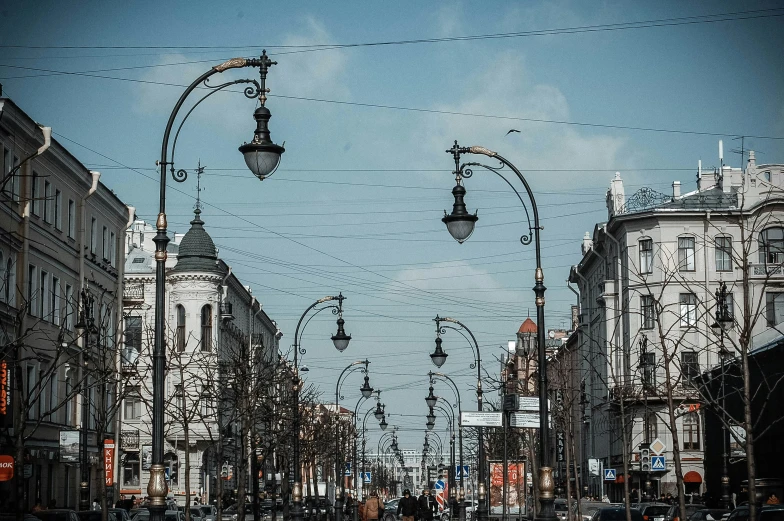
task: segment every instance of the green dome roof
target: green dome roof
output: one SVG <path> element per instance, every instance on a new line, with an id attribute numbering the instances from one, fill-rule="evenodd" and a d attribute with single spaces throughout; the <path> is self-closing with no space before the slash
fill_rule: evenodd
<path id="1" fill-rule="evenodd" d="M 220 272 L 217 261 L 217 256 L 215 244 L 203 226 L 203 222 L 200 218 L 201 211 L 197 208 L 195 211 L 195 216 L 191 223 L 191 228 L 183 237 L 179 244 L 179 249 L 177 259 L 177 263 L 172 271 L 175 272 L 195 271 L 212 272 Z"/>

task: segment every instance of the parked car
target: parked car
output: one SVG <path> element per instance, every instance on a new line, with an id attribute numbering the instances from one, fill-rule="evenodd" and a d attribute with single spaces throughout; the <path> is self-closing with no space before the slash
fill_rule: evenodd
<path id="1" fill-rule="evenodd" d="M 556 517 L 560 520 L 566 520 L 568 517 L 568 503 L 567 499 L 563 498 L 556 498 L 554 501 L 554 506 Z"/>
<path id="2" fill-rule="evenodd" d="M 213 505 L 199 505 L 197 508 L 201 511 L 203 521 L 214 521 L 217 514 L 217 508 Z"/>
<path id="3" fill-rule="evenodd" d="M 223 517 L 224 521 L 238 521 L 238 505 L 234 504 L 223 510 Z M 245 510 L 244 521 L 254 521 L 253 509 L 253 505 L 250 503 L 245 503 Z"/>
<path id="4" fill-rule="evenodd" d="M 397 513 L 398 504 L 401 498 L 396 498 L 385 502 L 384 508 L 384 512 L 383 516 L 382 521 L 397 521 L 398 518 Z"/>
<path id="5" fill-rule="evenodd" d="M 621 505 L 613 505 L 611 506 L 604 506 L 594 511 L 591 517 L 591 521 L 627 521 L 627 515 L 625 506 Z M 632 507 L 630 510 L 631 517 L 631 521 L 643 521 L 642 515 L 640 511 Z"/>
<path id="6" fill-rule="evenodd" d="M 664 503 L 640 503 L 636 508 L 641 512 L 644 521 L 664 521 L 667 514 L 671 506 L 671 505 Z"/>
<path id="7" fill-rule="evenodd" d="M 6 512 L 4 513 L 0 513 L 0 521 L 16 521 L 16 517 L 15 513 L 10 513 Z M 33 514 L 24 514 L 24 521 L 40 521 L 40 519 Z"/>
<path id="8" fill-rule="evenodd" d="M 784 505 L 763 505 L 757 509 L 757 521 L 784 521 Z M 749 506 L 746 504 L 737 507 L 728 517 L 728 521 L 749 521 Z"/>
<path id="9" fill-rule="evenodd" d="M 580 500 L 579 505 L 582 521 L 589 521 L 595 512 L 601 508 L 608 506 L 607 503 L 582 500 Z M 573 507 L 573 512 L 576 516 L 578 505 L 576 501 Z"/>
<path id="10" fill-rule="evenodd" d="M 730 510 L 720 509 L 701 509 L 693 513 L 688 519 L 688 521 L 719 521 L 726 515 L 730 514 L 732 512 Z"/>
<path id="11" fill-rule="evenodd" d="M 109 508 L 108 511 L 114 515 L 117 521 L 130 521 L 131 518 L 129 514 L 125 509 L 121 508 Z"/>
<path id="12" fill-rule="evenodd" d="M 34 513 L 35 517 L 44 521 L 80 521 L 76 511 L 69 509 L 48 509 L 50 510 L 45 510 Z"/>
<path id="13" fill-rule="evenodd" d="M 84 511 L 78 511 L 77 515 L 80 521 L 102 521 L 103 515 L 101 510 L 86 510 Z M 112 512 L 108 512 L 108 521 L 117 521 L 115 516 Z"/>
<path id="14" fill-rule="evenodd" d="M 665 517 L 665 521 L 686 521 L 693 514 L 698 510 L 702 510 L 708 508 L 704 505 L 698 504 L 686 504 L 685 506 L 686 510 L 685 515 L 681 516 L 679 504 L 675 504 L 671 505 Z"/>

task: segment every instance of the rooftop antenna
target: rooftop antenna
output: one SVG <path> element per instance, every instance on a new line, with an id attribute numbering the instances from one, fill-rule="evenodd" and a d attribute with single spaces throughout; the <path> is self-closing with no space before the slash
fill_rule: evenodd
<path id="1" fill-rule="evenodd" d="M 201 166 L 199 158 L 198 166 L 196 171 L 197 175 L 197 195 L 196 200 L 195 209 L 197 213 L 201 213 L 200 192 L 204 190 L 200 186 L 200 180 L 203 173 L 205 167 Z"/>

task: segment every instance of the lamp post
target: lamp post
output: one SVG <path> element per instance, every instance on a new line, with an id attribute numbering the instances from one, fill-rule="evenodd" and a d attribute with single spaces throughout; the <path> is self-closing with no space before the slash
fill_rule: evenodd
<path id="1" fill-rule="evenodd" d="M 441 317 L 437 315 L 434 320 L 436 324 L 436 351 L 430 355 L 435 364 L 439 360 L 442 366 L 448 355 L 441 346 L 441 335 L 446 333 L 446 329 L 451 329 L 461 334 L 471 344 L 474 361 L 469 367 L 477 370 L 476 392 L 477 398 L 477 411 L 482 411 L 483 407 L 482 374 L 481 353 L 475 336 L 467 326 L 458 320 L 447 317 Z M 483 433 L 483 427 L 477 427 L 477 435 L 479 440 L 477 457 L 478 461 L 477 475 L 478 487 L 477 496 L 478 500 L 477 511 L 478 521 L 487 521 L 488 511 L 486 490 L 485 453 Z"/>
<path id="2" fill-rule="evenodd" d="M 553 472 L 550 464 L 549 441 L 548 406 L 547 400 L 548 390 L 546 366 L 544 296 L 546 288 L 543 283 L 544 278 L 541 261 L 540 225 L 537 204 L 527 181 L 518 169 L 509 161 L 495 152 L 480 146 L 462 147 L 455 141 L 454 146 L 446 152 L 452 154 L 455 164 L 454 172 L 456 184 L 452 191 L 455 200 L 452 213 L 447 215 L 442 219 L 451 235 L 460 243 L 468 239 L 473 232 L 478 216 L 467 212 L 464 200 L 466 192 L 462 181 L 474 175 L 470 167 L 477 166 L 493 172 L 500 177 L 512 188 L 525 210 L 529 226 L 528 233 L 520 238 L 521 243 L 525 245 L 535 242 L 535 253 L 536 261 L 534 293 L 537 312 L 537 327 L 540 416 L 539 435 L 540 452 L 539 483 L 540 514 L 536 518 L 546 521 L 555 521 Z M 512 170 L 524 187 L 531 204 L 532 216 L 528 213 L 528 209 L 518 191 L 501 171 L 505 166 Z M 484 155 L 500 162 L 499 166 L 490 166 L 474 162 L 460 164 L 462 154 L 475 154 Z"/>
<path id="3" fill-rule="evenodd" d="M 442 373 L 430 371 L 428 375 L 432 384 L 434 377 L 436 377 L 450 384 L 457 398 L 458 413 L 458 417 L 460 417 L 462 410 L 462 405 L 458 386 L 455 383 L 450 377 Z M 462 484 L 458 487 L 457 493 L 458 517 L 460 521 L 464 521 L 466 513 L 465 510 L 464 496 L 465 490 Z M 460 457 L 460 462 L 461 472 L 463 467 L 462 448 L 462 426 L 458 425 L 458 434 Z"/>
<path id="4" fill-rule="evenodd" d="M 377 420 L 379 420 L 379 426 L 383 432 L 387 426 L 385 419 L 384 406 L 380 401 L 380 389 L 376 393 L 378 399 L 375 410 L 369 408 L 365 413 L 362 424 L 362 435 L 363 439 L 362 452 L 362 461 L 363 471 L 365 471 L 365 463 L 366 459 L 365 452 L 367 440 L 367 429 L 366 424 L 368 416 L 372 412 Z M 364 482 L 364 476 L 362 482 L 362 498 L 365 499 Z M 383 427 L 381 423 L 383 420 Z M 356 498 L 358 502 L 359 497 Z"/>
<path id="5" fill-rule="evenodd" d="M 82 396 L 80 444 L 80 493 L 79 506 L 80 510 L 90 510 L 90 472 L 87 452 L 90 402 L 88 384 L 88 368 L 91 347 L 97 346 L 99 339 L 99 330 L 95 323 L 94 310 L 94 299 L 87 286 L 81 290 L 80 298 L 81 302 L 79 317 L 75 327 L 82 338 L 82 367 L 81 384 Z"/>
<path id="6" fill-rule="evenodd" d="M 727 300 L 728 294 L 725 282 L 721 281 L 719 287 L 715 293 L 716 301 L 716 321 L 711 326 L 713 332 L 719 336 L 720 342 L 720 349 L 719 353 L 721 364 L 721 402 L 722 416 L 725 414 L 725 390 L 724 386 L 725 372 L 725 359 L 730 356 L 730 352 L 725 348 L 724 339 L 726 332 L 730 330 L 734 323 L 734 319 L 729 307 Z M 723 444 L 722 465 L 721 488 L 721 504 L 723 509 L 729 509 L 731 500 L 730 491 L 730 483 L 728 469 L 728 444 L 726 423 L 722 417 L 722 439 Z"/>
<path id="7" fill-rule="evenodd" d="M 457 497 L 456 486 L 456 466 L 457 464 L 455 454 L 455 430 L 456 418 L 452 406 L 444 407 L 439 404 L 435 404 L 430 411 L 438 410 L 442 412 L 447 420 L 449 429 L 450 439 L 450 466 L 448 471 L 449 497 L 447 499 L 451 508 L 450 515 L 454 515 L 456 510 L 453 499 Z M 462 442 L 459 451 L 459 464 L 462 474 L 463 462 Z M 465 477 L 461 475 L 461 483 L 464 481 Z"/>
<path id="8" fill-rule="evenodd" d="M 204 99 L 229 86 L 239 84 L 249 84 L 244 90 L 245 97 L 258 99 L 260 104 L 253 115 L 257 125 L 250 143 L 243 144 L 239 149 L 252 173 L 262 181 L 274 172 L 285 149 L 271 141 L 268 125 L 271 113 L 265 106 L 267 96 L 266 78 L 270 66 L 276 64 L 263 52 L 259 58 L 234 58 L 213 67 L 188 86 L 175 105 L 168 120 L 163 136 L 160 159 L 157 164 L 160 168 L 159 212 L 156 222 L 157 233 L 153 240 L 156 246 L 156 280 L 152 393 L 153 397 L 152 418 L 152 461 L 147 489 L 151 521 L 163 521 L 166 507 L 167 486 L 163 461 L 164 438 L 165 340 L 165 267 L 167 256 L 166 248 L 169 241 L 167 234 L 166 199 L 167 168 L 176 182 L 184 182 L 188 175 L 184 169 L 174 170 L 174 154 L 179 130 L 192 112 Z M 260 80 L 243 79 L 231 81 L 218 85 L 211 85 L 208 80 L 211 76 L 232 69 L 247 67 L 259 68 Z M 169 157 L 171 133 L 176 119 L 187 97 L 199 87 L 210 89 L 185 115 L 180 123 L 171 146 L 171 161 Z"/>
<path id="9" fill-rule="evenodd" d="M 338 316 L 337 324 L 339 329 L 332 337 L 334 347 L 341 352 L 346 349 L 351 337 L 345 334 L 342 303 L 346 298 L 340 292 L 338 296 L 326 296 L 314 302 L 303 312 L 296 326 L 294 338 L 294 379 L 293 383 L 294 391 L 294 438 L 293 451 L 294 483 L 292 493 L 292 509 L 291 516 L 294 521 L 302 521 L 304 513 L 302 502 L 303 496 L 301 478 L 300 451 L 300 394 L 299 355 L 306 355 L 306 350 L 301 347 L 301 340 L 304 329 L 303 322 L 310 313 L 310 318 L 305 322 L 306 326 L 314 316 L 326 309 L 331 309 L 333 314 Z M 338 304 L 326 304 L 336 300 Z M 301 371 L 305 372 L 307 368 L 303 367 Z"/>
<path id="10" fill-rule="evenodd" d="M 649 362 L 647 345 L 648 341 L 647 336 L 643 334 L 640 339 L 639 344 L 640 356 L 641 360 L 640 365 L 642 369 L 642 389 L 644 400 L 644 444 L 645 448 L 649 448 L 651 443 L 650 436 L 650 430 L 648 404 L 648 395 L 651 385 L 651 373 L 655 369 L 650 366 Z M 650 472 L 646 470 L 643 491 L 644 489 L 644 500 L 649 500 L 651 491 L 650 490 L 651 481 L 650 480 Z"/>
<path id="11" fill-rule="evenodd" d="M 340 409 L 340 387 L 344 377 L 361 368 L 365 375 L 364 381 L 360 391 L 362 394 L 363 398 L 369 398 L 373 391 L 369 384 L 368 371 L 369 360 L 368 359 L 353 362 L 344 368 L 340 374 L 336 384 L 335 395 L 336 417 L 339 427 Z M 343 496 L 345 493 L 345 473 L 340 455 L 340 436 L 338 427 L 336 428 L 335 437 L 335 457 L 336 479 L 340 479 L 341 484 L 340 489 L 340 496 L 337 492 L 337 481 L 336 484 L 336 496 L 334 504 L 336 521 L 342 521 Z M 339 334 L 342 330 L 342 326 L 341 319 L 339 319 Z M 360 367 L 362 364 L 364 368 Z"/>

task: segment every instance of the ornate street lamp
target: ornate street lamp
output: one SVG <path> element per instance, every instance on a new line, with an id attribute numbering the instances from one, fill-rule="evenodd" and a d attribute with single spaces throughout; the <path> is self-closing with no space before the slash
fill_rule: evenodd
<path id="1" fill-rule="evenodd" d="M 716 321 L 710 327 L 720 339 L 720 349 L 719 353 L 721 364 L 721 398 L 722 402 L 721 406 L 722 412 L 726 411 L 725 404 L 725 391 L 724 387 L 725 371 L 725 360 L 730 357 L 731 353 L 725 348 L 724 338 L 727 333 L 734 325 L 734 319 L 728 305 L 727 298 L 728 294 L 725 282 L 721 281 L 719 287 L 715 293 L 716 303 Z M 728 434 L 726 426 L 726 422 L 722 418 L 722 439 L 723 443 L 721 489 L 721 502 L 722 508 L 729 509 L 731 500 L 729 472 L 728 471 Z"/>
<path id="2" fill-rule="evenodd" d="M 191 83 L 177 101 L 169 117 L 163 136 L 160 159 L 157 164 L 160 168 L 159 212 L 156 222 L 157 232 L 153 240 L 155 244 L 156 275 L 152 393 L 152 459 L 147 491 L 151 521 L 164 521 L 166 507 L 167 487 L 164 464 L 164 400 L 166 356 L 165 311 L 165 273 L 168 245 L 166 206 L 166 183 L 169 172 L 176 183 L 187 180 L 187 171 L 174 169 L 174 152 L 179 131 L 193 110 L 189 110 L 180 122 L 171 147 L 169 142 L 176 119 L 189 95 L 199 88 L 205 88 L 210 91 L 194 104 L 194 108 L 206 98 L 230 86 L 238 84 L 250 84 L 244 91 L 245 96 L 252 99 L 257 97 L 261 106 L 253 113 L 258 125 L 251 143 L 239 147 L 248 166 L 256 177 L 263 179 L 269 176 L 279 164 L 284 148 L 271 143 L 268 126 L 270 111 L 264 106 L 267 99 L 266 77 L 270 66 L 276 64 L 263 52 L 259 58 L 234 58 L 213 67 Z M 208 80 L 214 75 L 233 68 L 259 67 L 260 80 L 240 79 L 212 86 Z"/>
<path id="3" fill-rule="evenodd" d="M 433 408 L 436 404 L 438 399 L 433 393 L 434 389 L 432 385 L 429 388 L 429 394 L 425 399 L 427 405 L 430 409 L 432 413 Z"/>
<path id="4" fill-rule="evenodd" d="M 384 408 L 383 403 L 382 405 L 380 401 L 378 402 L 377 403 L 376 410 L 374 411 L 374 415 L 376 419 L 380 421 L 384 416 Z"/>
<path id="5" fill-rule="evenodd" d="M 495 152 L 480 146 L 462 147 L 455 141 L 453 147 L 446 151 L 453 156 L 455 167 L 454 173 L 456 184 L 452 191 L 454 202 L 452 214 L 446 216 L 442 219 L 451 235 L 460 243 L 464 242 L 472 233 L 478 217 L 467 212 L 464 200 L 466 193 L 462 181 L 474 175 L 471 168 L 477 166 L 493 172 L 504 180 L 514 191 L 522 205 L 528 219 L 528 233 L 519 239 L 524 246 L 535 242 L 535 255 L 536 261 L 534 293 L 537 312 L 538 372 L 538 384 L 540 408 L 539 443 L 539 497 L 541 508 L 537 518 L 543 521 L 555 521 L 553 469 L 550 465 L 550 451 L 547 369 L 545 334 L 544 296 L 546 288 L 543 283 L 544 279 L 541 260 L 540 224 L 537 204 L 530 186 L 520 171 L 509 161 Z M 503 168 L 508 167 L 523 185 L 531 205 L 531 215 L 519 192 L 504 175 Z M 483 155 L 498 161 L 499 166 L 490 166 L 475 162 L 461 163 L 462 154 L 474 154 Z M 487 513 L 480 500 L 480 508 L 478 512 L 479 521 L 485 521 Z M 480 483 L 479 497 L 483 496 Z"/>
<path id="6" fill-rule="evenodd" d="M 91 348 L 97 347 L 99 340 L 99 330 L 95 323 L 94 310 L 94 298 L 86 286 L 81 292 L 80 298 L 81 302 L 78 320 L 75 327 L 82 338 L 82 373 L 81 377 L 82 383 L 82 394 L 81 401 L 82 405 L 81 416 L 80 447 L 80 488 L 79 509 L 84 510 L 90 509 L 90 488 L 89 479 L 90 473 L 87 450 L 90 406 L 89 391 L 87 387 L 87 374 Z"/>
<path id="7" fill-rule="evenodd" d="M 385 416 L 382 416 L 381 420 L 379 425 L 382 431 L 386 431 L 388 424 L 386 421 Z"/>
<path id="8" fill-rule="evenodd" d="M 437 368 L 441 368 L 445 362 L 448 354 L 443 351 L 442 346 L 442 340 L 439 335 L 435 340 L 436 347 L 434 352 L 430 354 L 431 359 L 434 364 Z"/>
<path id="9" fill-rule="evenodd" d="M 428 423 L 434 423 L 436 418 L 432 408 L 431 407 L 429 414 L 426 416 Z"/>
<path id="10" fill-rule="evenodd" d="M 371 395 L 373 391 L 373 387 L 370 386 L 369 382 L 369 378 L 367 374 L 366 374 L 364 378 L 364 382 L 360 389 L 362 395 L 364 399 L 370 398 Z"/>

